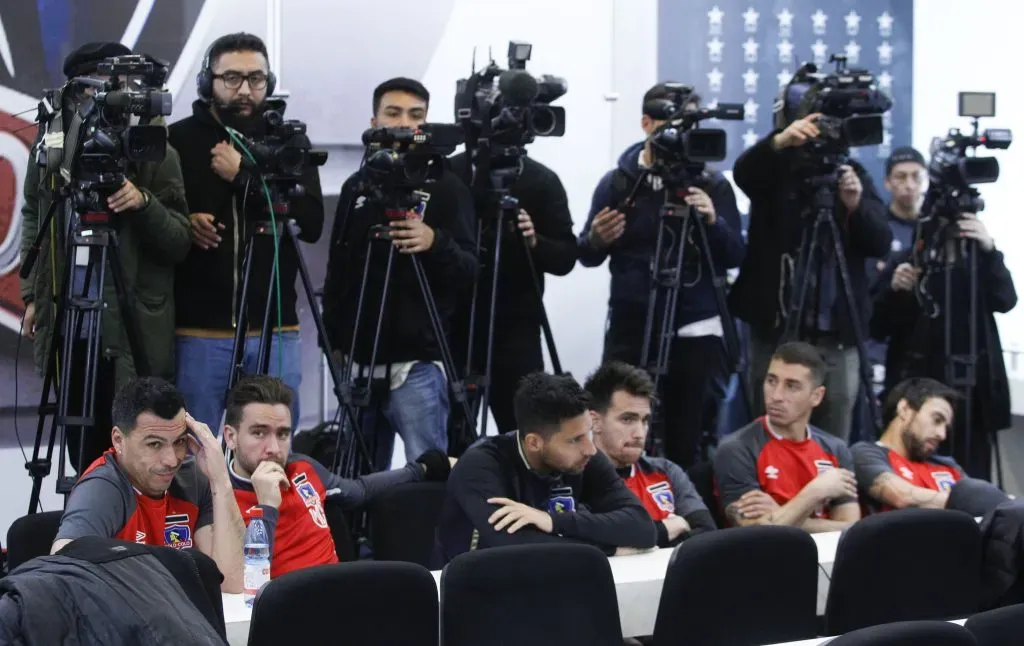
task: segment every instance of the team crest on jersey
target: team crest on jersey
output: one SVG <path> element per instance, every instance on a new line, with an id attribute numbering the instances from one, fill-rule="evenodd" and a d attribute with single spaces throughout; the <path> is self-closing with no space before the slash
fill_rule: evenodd
<path id="1" fill-rule="evenodd" d="M 668 482 L 663 482 L 652 484 L 646 488 L 659 509 L 670 513 L 675 512 L 675 505 L 674 494 Z"/>
<path id="2" fill-rule="evenodd" d="M 954 485 L 956 481 L 952 473 L 947 471 L 938 471 L 932 472 L 932 476 L 940 491 L 949 491 Z"/>
<path id="3" fill-rule="evenodd" d="M 328 529 L 326 517 L 321 498 L 305 473 L 299 473 L 292 479 L 292 483 L 296 492 L 302 500 L 315 524 L 322 529 Z"/>
<path id="4" fill-rule="evenodd" d="M 551 490 L 548 505 L 548 513 L 557 514 L 571 512 L 575 512 L 576 508 L 573 495 L 573 491 L 571 487 L 562 487 Z"/>
<path id="5" fill-rule="evenodd" d="M 165 519 L 164 538 L 166 546 L 172 547 L 178 549 L 184 549 L 191 548 L 193 544 L 188 514 L 167 515 Z"/>
<path id="6" fill-rule="evenodd" d="M 834 468 L 835 465 L 829 460 L 815 460 L 814 462 L 818 475 Z"/>

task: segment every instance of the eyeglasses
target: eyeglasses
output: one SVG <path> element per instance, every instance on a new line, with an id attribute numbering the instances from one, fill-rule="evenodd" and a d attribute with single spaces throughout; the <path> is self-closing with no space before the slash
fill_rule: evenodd
<path id="1" fill-rule="evenodd" d="M 214 74 L 213 78 L 222 80 L 226 88 L 233 90 L 240 88 L 244 80 L 247 81 L 250 88 L 254 90 L 260 90 L 267 86 L 268 75 L 261 71 L 252 72 L 248 74 L 233 71 L 229 71 L 222 74 Z"/>

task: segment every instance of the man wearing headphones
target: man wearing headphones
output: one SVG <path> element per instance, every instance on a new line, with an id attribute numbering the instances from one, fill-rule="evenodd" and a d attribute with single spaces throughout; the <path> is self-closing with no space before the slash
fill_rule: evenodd
<path id="1" fill-rule="evenodd" d="M 234 330 L 241 314 L 242 266 L 246 243 L 258 223 L 268 219 L 259 174 L 229 133 L 232 129 L 250 139 L 261 140 L 266 131 L 264 116 L 266 98 L 274 92 L 275 78 L 269 67 L 266 47 L 260 38 L 244 32 L 220 36 L 210 47 L 197 78 L 198 99 L 193 106 L 193 115 L 171 125 L 169 138 L 181 156 L 193 245 L 185 262 L 179 266 L 176 285 L 177 313 L 177 382 L 193 415 L 211 428 L 219 428 L 231 369 Z M 272 279 L 275 256 L 274 240 L 269 236 L 259 236 L 254 240 L 247 313 L 249 328 L 244 351 L 244 371 L 255 372 L 261 323 L 269 294 L 279 294 L 280 327 L 274 325 L 269 370 L 297 393 L 301 377 L 301 357 L 295 286 L 298 260 L 292 245 L 280 243 L 277 257 L 279 280 Z M 323 229 L 323 198 L 317 169 L 312 167 L 301 176 L 302 195 L 289 197 L 287 214 L 299 225 L 299 240 L 315 244 Z M 297 395 L 293 401 L 293 419 L 298 419 Z"/>

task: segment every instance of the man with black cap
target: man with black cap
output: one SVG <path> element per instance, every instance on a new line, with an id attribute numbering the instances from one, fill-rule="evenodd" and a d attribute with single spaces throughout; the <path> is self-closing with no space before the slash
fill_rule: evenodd
<path id="1" fill-rule="evenodd" d="M 301 378 L 301 350 L 296 302 L 297 256 L 293 245 L 282 239 L 276 244 L 271 236 L 259 236 L 254 240 L 247 313 L 241 310 L 242 268 L 247 240 L 269 218 L 260 175 L 229 134 L 229 128 L 250 139 L 261 140 L 266 133 L 266 98 L 274 93 L 275 77 L 269 66 L 266 46 L 260 38 L 246 32 L 222 35 L 211 44 L 197 78 L 198 99 L 193 105 L 193 115 L 171 125 L 169 139 L 181 154 L 193 244 L 177 273 L 177 382 L 194 416 L 213 428 L 219 428 L 232 366 L 233 339 L 239 318 L 246 313 L 249 328 L 242 359 L 247 373 L 255 372 L 260 330 L 268 298 L 268 289 L 273 283 L 272 308 L 273 330 L 269 369 L 297 394 Z M 324 218 L 322 193 L 317 168 L 309 167 L 298 182 L 303 192 L 287 198 L 287 217 L 297 222 L 301 241 L 315 244 L 322 232 Z M 293 399 L 292 418 L 298 420 L 298 396 Z M 275 262 L 278 268 L 278 280 L 271 279 Z"/>
<path id="2" fill-rule="evenodd" d="M 174 265 L 184 259 L 189 247 L 187 212 L 179 159 L 175 150 L 168 146 L 165 158 L 159 163 L 129 163 L 124 185 L 107 198 L 108 210 L 120 216 L 116 218 L 122 268 L 142 334 L 141 340 L 152 375 L 173 379 L 174 302 L 173 297 Z M 134 359 L 129 349 L 112 279 L 102 284 L 103 308 L 94 407 L 95 428 L 100 432 L 87 433 L 79 462 L 79 433 L 70 431 L 67 436 L 73 465 L 88 465 L 110 446 L 111 405 L 115 391 L 135 376 Z M 53 329 L 57 312 L 56 301 L 62 290 L 57 277 L 64 275 L 63 235 L 55 239 L 45 236 L 30 275 L 20 283 L 26 307 L 24 334 L 33 340 L 36 369 L 45 374 L 50 345 L 59 341 L 59 331 Z M 25 180 L 21 250 L 23 258 L 33 244 L 52 201 L 65 199 L 54 187 L 60 182 L 59 175 L 30 163 Z M 66 58 L 63 70 L 68 79 L 85 76 L 105 80 L 96 74 L 99 62 L 111 57 L 129 55 L 133 52 L 120 43 L 89 43 L 78 48 Z M 64 88 L 59 113 L 48 124 L 49 129 L 68 133 L 77 109 L 93 92 L 93 88 L 71 83 Z M 84 336 L 72 351 L 82 361 L 74 361 L 71 375 L 58 375 L 61 388 L 67 393 L 70 411 L 82 410 L 85 346 Z M 75 294 L 85 287 L 85 257 L 80 252 L 73 275 Z M 57 212 L 53 230 L 61 231 L 66 214 Z M 92 294 L 100 289 L 94 272 L 89 289 Z M 65 144 L 64 154 L 72 154 L 70 138 Z M 39 146 L 44 145 L 41 127 Z"/>
<path id="3" fill-rule="evenodd" d="M 660 209 L 667 199 L 662 177 L 647 172 L 658 162 L 649 137 L 676 111 L 684 106 L 697 108 L 701 98 L 679 84 L 658 83 L 645 93 L 640 124 L 646 138 L 623 151 L 616 168 L 606 173 L 594 191 L 591 209 L 578 240 L 581 265 L 595 268 L 610 258 L 611 285 L 603 361 L 617 360 L 632 365 L 640 365 L 651 286 L 651 263 L 658 237 Z M 717 306 L 715 288 L 701 247 L 693 236 L 687 240 L 672 342 L 668 374 L 663 383 L 665 457 L 686 469 L 698 461 L 703 434 L 711 430 L 712 415 L 720 397 L 726 371 L 722 324 Z M 718 172 L 707 168 L 691 179 L 692 184 L 679 202 L 694 207 L 705 223 L 715 273 L 720 277 L 743 261 L 744 247 L 735 195 L 729 182 Z M 657 340 L 661 326 L 653 325 L 652 338 Z"/>

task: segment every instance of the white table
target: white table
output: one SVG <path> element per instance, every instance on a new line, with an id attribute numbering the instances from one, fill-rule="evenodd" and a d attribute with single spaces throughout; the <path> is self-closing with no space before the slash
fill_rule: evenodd
<path id="1" fill-rule="evenodd" d="M 829 637 L 822 637 L 810 639 L 771 645 L 772 646 L 824 646 L 839 636 L 831 636 Z M 956 620 L 951 620 L 950 623 L 954 623 L 963 626 L 967 619 L 958 619 Z"/>

